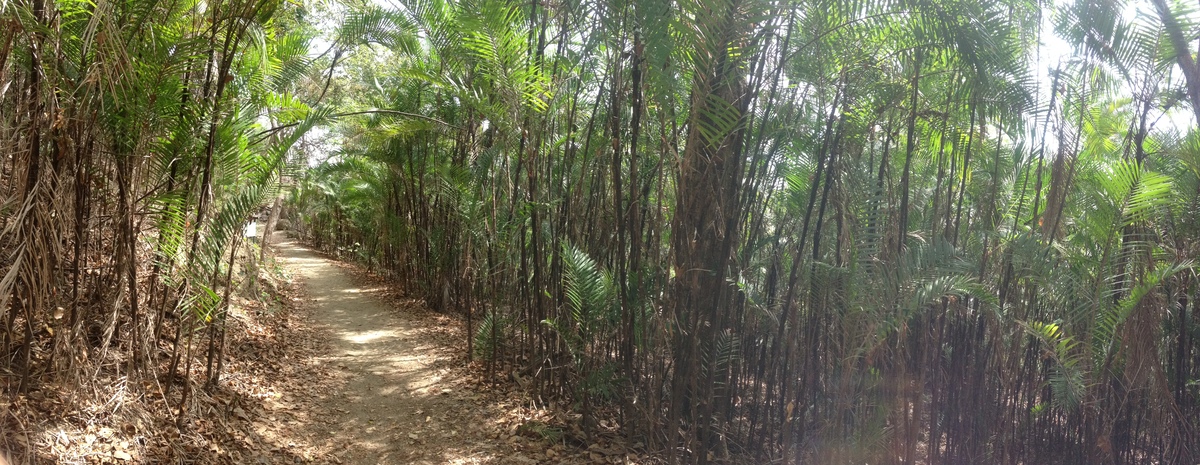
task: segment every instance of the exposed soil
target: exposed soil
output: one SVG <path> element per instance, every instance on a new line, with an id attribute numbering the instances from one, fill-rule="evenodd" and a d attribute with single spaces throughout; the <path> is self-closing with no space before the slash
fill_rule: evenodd
<path id="1" fill-rule="evenodd" d="M 90 382 L 68 381 L 42 385 L 14 399 L 0 399 L 0 465 L 4 464 L 7 450 L 11 465 L 52 463 L 73 464 L 171 463 L 188 464 L 282 464 L 286 463 L 407 464 L 653 463 L 646 456 L 630 452 L 622 444 L 615 426 L 603 421 L 588 440 L 579 429 L 579 416 L 566 406 L 534 400 L 506 377 L 495 383 L 485 380 L 480 363 L 467 364 L 462 321 L 432 312 L 382 279 L 285 240 L 277 245 L 278 263 L 292 279 L 269 283 L 268 300 L 238 298 L 231 304 L 225 366 L 220 384 L 210 391 L 193 388 L 186 412 L 179 416 L 176 394 L 163 396 L 163 384 L 154 377 L 135 380 L 101 372 Z M 197 380 L 202 369 L 197 360 L 192 377 Z"/>
<path id="2" fill-rule="evenodd" d="M 443 464 L 610 463 L 633 463 L 640 459 L 600 438 L 589 447 L 570 447 L 565 439 L 573 433 L 565 425 L 567 415 L 529 406 L 519 393 L 504 386 L 494 388 L 463 364 L 463 332 L 455 320 L 429 312 L 416 300 L 398 297 L 378 280 L 367 279 L 359 270 L 326 259 L 293 243 L 282 243 L 278 249 L 284 264 L 295 273 L 311 304 L 311 320 L 329 339 L 328 349 L 313 361 L 330 375 L 333 384 L 306 403 L 308 420 L 278 430 L 277 434 L 292 438 L 291 444 L 304 443 L 303 457 L 324 457 L 342 464 Z"/>
<path id="3" fill-rule="evenodd" d="M 398 311 L 375 295 L 381 289 L 360 287 L 342 268 L 308 250 L 286 242 L 279 249 L 285 265 L 294 271 L 308 294 L 313 322 L 330 337 L 328 351 L 314 359 L 341 386 L 319 393 L 310 405 L 312 419 L 279 432 L 308 444 L 312 455 L 329 457 L 338 462 L 358 464 L 397 463 L 489 463 L 507 451 L 497 450 L 488 436 L 499 429 L 499 416 L 479 395 L 463 389 L 463 376 L 446 366 L 449 356 L 421 327 L 437 321 L 415 315 L 416 303 L 406 311 Z"/>

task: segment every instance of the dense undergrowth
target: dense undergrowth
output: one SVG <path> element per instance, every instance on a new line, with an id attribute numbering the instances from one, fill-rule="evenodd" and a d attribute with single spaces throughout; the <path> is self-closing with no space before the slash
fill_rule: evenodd
<path id="1" fill-rule="evenodd" d="M 589 429 L 614 411 L 622 432 L 683 463 L 705 463 L 739 456 L 790 463 L 1185 463 L 1196 459 L 1198 385 L 1196 244 L 1200 242 L 1200 145 L 1196 130 L 1197 71 L 1189 41 L 1198 19 L 1190 7 L 1160 1 L 1045 3 L 949 1 L 844 2 L 686 1 L 477 2 L 404 1 L 394 9 L 352 8 L 345 28 L 373 31 L 373 46 L 356 49 L 329 93 L 347 110 L 390 109 L 333 127 L 331 156 L 305 173 L 288 205 L 296 225 L 313 243 L 395 278 L 438 311 L 464 315 L 472 331 L 462 349 L 488 366 L 490 376 L 523 378 L 536 397 L 566 400 Z"/>
<path id="2" fill-rule="evenodd" d="M 51 386 L 76 386 L 94 398 L 130 385 L 186 422 L 208 419 L 202 399 L 222 390 L 243 225 L 257 214 L 270 231 L 281 214 L 316 244 L 394 278 L 436 310 L 466 317 L 462 351 L 486 364 L 489 376 L 525 379 L 534 395 L 571 404 L 586 434 L 614 412 L 619 430 L 678 462 L 703 463 L 739 456 L 790 463 L 1193 463 L 1200 454 L 1200 326 L 1195 319 L 1200 282 L 1195 266 L 1200 238 L 1200 77 L 1193 41 L 1200 24 L 1194 5 L 1166 0 L 1050 2 L 944 0 L 820 1 L 729 0 L 401 1 L 394 5 L 233 0 L 210 2 L 0 0 L 0 390 L 14 405 Z"/>
<path id="3" fill-rule="evenodd" d="M 260 254 L 244 252 L 243 224 L 275 198 L 295 156 L 294 143 L 323 116 L 294 96 L 304 91 L 312 63 L 307 51 L 314 32 L 295 5 L 272 1 L 192 2 L 103 2 L 34 0 L 0 3 L 0 271 L 0 389 L 4 396 L 3 446 L 21 454 L 55 442 L 40 428 L 63 421 L 68 429 L 98 425 L 123 434 L 125 451 L 169 443 L 168 456 L 149 455 L 154 461 L 191 455 L 188 425 L 215 421 L 213 399 L 231 397 L 221 376 L 235 361 L 227 352 L 230 330 L 237 341 L 246 336 L 246 325 L 230 317 L 242 292 L 255 299 L 258 291 L 241 289 L 241 283 L 255 283 L 255 272 L 240 275 Z M 178 424 L 172 431 L 156 421 L 166 418 Z"/>

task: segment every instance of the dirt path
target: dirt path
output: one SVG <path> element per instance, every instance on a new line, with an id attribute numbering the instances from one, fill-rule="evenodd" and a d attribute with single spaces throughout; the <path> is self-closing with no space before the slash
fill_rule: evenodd
<path id="1" fill-rule="evenodd" d="M 290 433 L 305 441 L 315 456 L 351 464 L 509 463 L 512 453 L 492 444 L 499 428 L 492 408 L 473 392 L 459 389 L 460 380 L 445 364 L 447 356 L 420 328 L 429 322 L 397 310 L 374 294 L 378 289 L 362 288 L 353 278 L 330 261 L 293 243 L 279 245 L 281 261 L 298 277 L 311 302 L 314 324 L 331 336 L 328 353 L 315 362 L 343 385 L 335 392 L 319 392 L 310 404 L 322 411 Z"/>
<path id="2" fill-rule="evenodd" d="M 266 464 L 483 464 L 490 465 L 659 463 L 621 447 L 615 425 L 602 422 L 589 440 L 579 428 L 580 417 L 570 406 L 531 397 L 516 383 L 484 382 L 481 366 L 467 367 L 463 347 L 466 334 L 457 320 L 428 311 L 417 300 L 405 297 L 379 279 L 323 257 L 290 241 L 277 243 L 278 260 L 295 282 L 264 280 L 267 300 L 236 298 L 230 305 L 228 345 L 222 379 L 215 390 L 193 389 L 186 416 L 178 417 L 177 404 L 166 402 L 153 379 L 130 384 L 123 376 L 97 380 L 99 395 L 72 400 L 71 390 L 45 386 L 10 406 L 0 399 L 0 452 L 36 450 L 37 455 L 14 463 L 108 464 L 113 463 Z M 14 427 L 6 419 L 34 418 Z M 204 369 L 199 357 L 192 377 Z M 10 430 L 26 433 L 6 436 Z"/>

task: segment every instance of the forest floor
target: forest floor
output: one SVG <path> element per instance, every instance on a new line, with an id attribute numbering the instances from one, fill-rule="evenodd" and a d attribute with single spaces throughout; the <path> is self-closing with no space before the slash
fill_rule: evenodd
<path id="1" fill-rule="evenodd" d="M 387 302 L 381 287 L 365 282 L 337 264 L 291 242 L 278 247 L 284 265 L 296 275 L 310 305 L 310 319 L 327 344 L 311 361 L 326 375 L 315 397 L 300 395 L 308 401 L 291 411 L 304 415 L 306 421 L 289 423 L 271 433 L 279 443 L 287 442 L 301 457 L 326 459 L 338 463 L 365 464 L 388 463 L 488 463 L 509 453 L 492 442 L 494 433 L 503 427 L 495 423 L 505 416 L 471 388 L 461 371 L 453 368 L 453 356 L 433 328 L 448 324 L 422 311 L 419 302 Z"/>
<path id="2" fill-rule="evenodd" d="M 603 423 L 588 440 L 579 429 L 579 417 L 566 406 L 535 401 L 505 375 L 491 383 L 481 362 L 467 362 L 463 321 L 433 312 L 387 281 L 360 268 L 327 258 L 285 239 L 276 248 L 278 265 L 286 278 L 275 285 L 273 302 L 240 299 L 231 305 L 225 366 L 219 386 L 210 392 L 194 389 L 188 412 L 181 416 L 176 408 L 163 400 L 161 383 L 153 379 L 137 380 L 100 373 L 90 382 L 46 384 L 13 400 L 0 399 L 0 465 L 8 451 L 10 465 L 54 463 L 69 464 L 175 463 L 184 464 L 532 464 L 537 463 L 600 464 L 655 463 L 653 459 L 624 448 L 614 425 Z"/>
<path id="3" fill-rule="evenodd" d="M 324 389 L 301 410 L 310 421 L 298 422 L 275 432 L 281 444 L 284 437 L 303 457 L 324 457 L 339 463 L 362 464 L 556 463 L 605 458 L 616 456 L 609 449 L 571 452 L 564 444 L 554 444 L 537 434 L 527 434 L 530 425 L 546 420 L 547 412 L 523 407 L 515 392 L 504 389 L 492 389 L 462 364 L 463 333 L 451 319 L 428 312 L 419 302 L 400 296 L 350 266 L 333 262 L 291 242 L 278 247 L 284 264 L 296 274 L 310 304 L 312 323 L 328 339 L 328 348 L 314 360 L 329 375 Z"/>
<path id="4" fill-rule="evenodd" d="M 566 440 L 571 436 L 570 415 L 559 409 L 533 405 L 515 385 L 486 383 L 480 364 L 470 365 L 465 361 L 465 334 L 460 321 L 428 311 L 423 304 L 357 267 L 331 260 L 291 241 L 278 245 L 280 263 L 294 275 L 319 350 L 296 357 L 299 364 L 318 368 L 307 383 L 295 383 L 275 401 L 267 397 L 264 410 L 254 421 L 264 440 L 275 445 L 268 461 L 362 464 L 495 464 L 572 463 L 637 463 L 646 460 L 615 445 L 615 434 L 599 438 L 587 446 Z M 279 422 L 280 417 L 297 420 Z"/>

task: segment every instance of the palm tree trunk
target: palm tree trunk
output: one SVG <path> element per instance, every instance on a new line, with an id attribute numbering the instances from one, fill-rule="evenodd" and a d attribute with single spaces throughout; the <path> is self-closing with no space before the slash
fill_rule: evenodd
<path id="1" fill-rule="evenodd" d="M 912 162 L 916 146 L 916 133 L 917 103 L 919 92 L 922 65 L 924 54 L 923 49 L 918 49 L 915 53 L 911 95 L 906 140 L 906 151 L 904 167 L 901 174 L 901 179 L 899 188 L 901 193 L 901 202 L 898 210 L 899 214 L 898 228 L 894 246 L 895 256 L 899 256 L 904 248 L 908 231 L 908 217 L 910 197 L 911 170 Z"/>
<path id="2" fill-rule="evenodd" d="M 679 322 L 680 331 L 676 339 L 676 370 L 673 377 L 670 429 L 683 424 L 690 433 L 684 446 L 694 453 L 689 462 L 703 464 L 708 462 L 708 449 L 711 445 L 711 422 L 714 370 L 701 368 L 707 353 L 711 354 L 716 324 L 728 310 L 729 286 L 726 280 L 734 244 L 738 242 L 739 192 L 743 170 L 744 113 L 747 103 L 744 78 L 740 70 L 741 57 L 730 56 L 729 50 L 742 44 L 741 0 L 733 0 L 712 5 L 707 11 L 711 16 L 698 21 L 712 28 L 705 31 L 702 64 L 696 71 L 692 89 L 692 106 L 686 143 L 679 169 L 675 216 L 672 222 L 672 248 L 674 256 L 675 279 L 672 292 L 674 318 Z"/>

